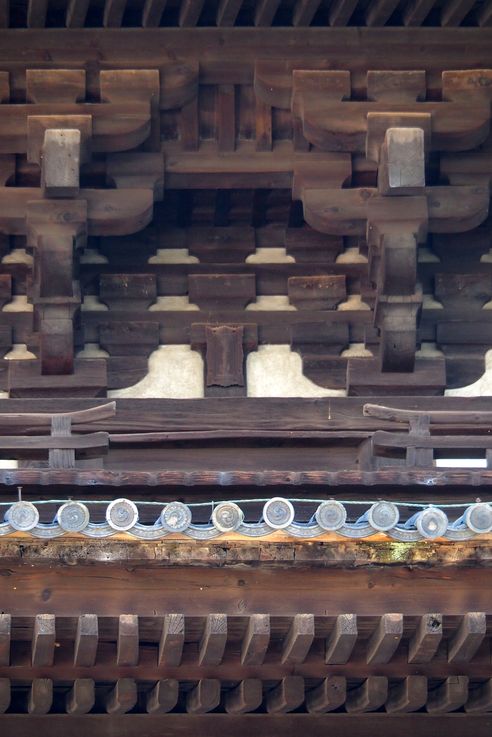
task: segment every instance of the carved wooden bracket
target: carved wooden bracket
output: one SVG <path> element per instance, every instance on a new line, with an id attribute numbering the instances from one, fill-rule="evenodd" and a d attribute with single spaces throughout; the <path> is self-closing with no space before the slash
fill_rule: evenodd
<path id="1" fill-rule="evenodd" d="M 191 339 L 192 347 L 202 352 L 205 360 L 205 373 L 206 395 L 225 396 L 235 395 L 240 396 L 246 394 L 245 363 L 248 352 L 256 350 L 258 343 L 257 326 L 253 324 L 232 325 L 228 324 L 219 325 L 201 324 L 192 324 L 191 329 Z"/>

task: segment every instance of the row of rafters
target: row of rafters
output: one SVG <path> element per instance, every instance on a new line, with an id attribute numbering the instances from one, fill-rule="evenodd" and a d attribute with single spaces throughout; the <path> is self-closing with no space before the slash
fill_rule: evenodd
<path id="1" fill-rule="evenodd" d="M 71 28 L 103 26 L 108 27 L 209 26 L 229 27 L 234 25 L 264 27 L 273 25 L 294 27 L 364 25 L 376 27 L 388 24 L 411 26 L 427 25 L 453 27 L 461 25 L 488 26 L 492 24 L 492 0 L 446 0 L 442 3 L 437 0 L 371 0 L 367 3 L 362 0 L 214 0 L 210 2 L 203 0 L 0 0 L 0 27 L 67 27 Z"/>

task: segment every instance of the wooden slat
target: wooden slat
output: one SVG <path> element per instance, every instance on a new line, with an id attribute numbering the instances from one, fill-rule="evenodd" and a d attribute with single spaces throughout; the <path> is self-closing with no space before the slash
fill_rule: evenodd
<path id="1" fill-rule="evenodd" d="M 441 11 L 441 25 L 447 27 L 452 27 L 459 26 L 473 6 L 474 4 L 474 0 L 448 0 L 448 1 Z"/>
<path id="2" fill-rule="evenodd" d="M 211 614 L 207 616 L 203 635 L 200 644 L 198 661 L 200 666 L 207 665 L 219 665 L 222 661 L 227 640 L 227 614 Z"/>
<path id="3" fill-rule="evenodd" d="M 280 4 L 280 0 L 257 0 L 254 19 L 255 26 L 271 26 L 276 13 Z"/>
<path id="4" fill-rule="evenodd" d="M 91 711 L 95 702 L 95 684 L 93 679 L 89 678 L 81 678 L 75 680 L 71 689 L 66 696 L 66 712 L 72 715 L 85 714 Z"/>
<path id="5" fill-rule="evenodd" d="M 366 13 L 366 24 L 369 26 L 383 26 L 389 19 L 395 10 L 399 3 L 399 0 L 371 0 Z"/>
<path id="6" fill-rule="evenodd" d="M 0 425 L 3 427 L 28 426 L 43 427 L 50 427 L 54 413 L 47 412 L 37 413 L 22 412 L 20 413 L 0 413 Z M 71 417 L 70 418 L 72 425 L 96 422 L 104 420 L 114 416 L 116 411 L 116 402 L 112 402 L 95 407 L 73 412 L 56 413 Z"/>
<path id="7" fill-rule="evenodd" d="M 269 714 L 282 714 L 292 711 L 297 708 L 303 703 L 305 694 L 304 679 L 299 676 L 285 676 L 280 683 L 267 694 L 266 703 L 266 709 Z"/>
<path id="8" fill-rule="evenodd" d="M 104 27 L 119 27 L 121 26 L 126 6 L 126 0 L 105 0 L 103 16 L 103 23 Z"/>
<path id="9" fill-rule="evenodd" d="M 401 713 L 408 713 L 416 711 L 420 709 L 426 704 L 428 692 L 427 691 L 427 677 L 419 675 L 408 676 L 402 681 L 393 687 L 390 691 L 385 707 L 387 712 L 392 714 Z"/>
<path id="10" fill-rule="evenodd" d="M 479 713 L 492 711 L 492 678 L 490 678 L 473 690 L 470 690 L 468 699 L 464 706 L 466 713 Z"/>
<path id="11" fill-rule="evenodd" d="M 154 686 L 147 696 L 146 709 L 149 714 L 163 714 L 172 710 L 177 704 L 179 693 L 179 682 L 175 679 L 162 679 Z"/>
<path id="12" fill-rule="evenodd" d="M 330 712 L 340 707 L 345 703 L 346 697 L 346 679 L 341 676 L 329 676 L 323 680 L 321 684 L 311 691 L 306 694 L 306 708 L 308 712 L 317 714 Z"/>
<path id="13" fill-rule="evenodd" d="M 270 641 L 270 618 L 268 614 L 252 614 L 249 618 L 241 649 L 241 666 L 260 665 L 263 663 Z"/>
<path id="14" fill-rule="evenodd" d="M 281 663 L 290 665 L 303 663 L 306 658 L 314 639 L 315 630 L 314 629 L 314 616 L 311 614 L 296 614 L 293 619 L 288 633 L 284 641 L 282 650 Z"/>
<path id="15" fill-rule="evenodd" d="M 10 663 L 10 651 L 11 629 L 11 615 L 3 613 L 0 616 L 0 666 L 8 666 Z"/>
<path id="16" fill-rule="evenodd" d="M 80 28 L 84 27 L 87 13 L 90 4 L 90 0 L 69 0 L 66 13 L 66 28 Z"/>
<path id="17" fill-rule="evenodd" d="M 220 681 L 217 679 L 201 679 L 193 689 L 187 694 L 186 701 L 186 711 L 190 714 L 204 714 L 216 709 L 220 702 Z"/>
<path id="18" fill-rule="evenodd" d="M 98 630 L 98 619 L 97 615 L 91 614 L 85 614 L 78 617 L 74 648 L 74 666 L 92 667 L 96 661 L 96 659 L 99 635 Z"/>
<path id="19" fill-rule="evenodd" d="M 40 614 L 35 616 L 34 626 L 32 640 L 32 667 L 43 666 L 50 666 L 53 664 L 55 643 L 55 616 L 52 614 Z"/>
<path id="20" fill-rule="evenodd" d="M 364 404 L 363 409 L 364 416 L 368 417 L 372 417 L 393 422 L 411 422 L 416 420 L 423 414 L 428 416 L 431 424 L 472 425 L 489 425 L 492 421 L 492 412 L 488 411 L 442 410 L 416 411 L 409 409 L 393 408 L 375 404 Z"/>
<path id="21" fill-rule="evenodd" d="M 296 27 L 301 26 L 309 26 L 311 23 L 321 3 L 321 0 L 297 0 L 293 10 L 292 21 L 292 25 Z"/>
<path id="22" fill-rule="evenodd" d="M 437 0 L 410 0 L 402 12 L 402 19 L 405 26 L 415 27 L 422 25 L 427 16 L 432 9 L 436 1 Z"/>
<path id="23" fill-rule="evenodd" d="M 220 0 L 220 2 L 217 11 L 217 16 L 216 20 L 217 26 L 229 27 L 234 26 L 237 16 L 242 4 L 243 0 Z"/>
<path id="24" fill-rule="evenodd" d="M 142 12 L 142 27 L 158 27 L 160 24 L 163 12 L 167 3 L 167 0 L 146 0 Z"/>
<path id="25" fill-rule="evenodd" d="M 137 687 L 135 680 L 131 678 L 119 678 L 114 687 L 110 690 L 105 699 L 105 706 L 107 714 L 116 715 L 120 715 L 125 714 L 132 709 L 136 705 L 138 696 Z"/>
<path id="26" fill-rule="evenodd" d="M 343 664 L 347 662 L 351 655 L 358 636 L 357 617 L 355 614 L 342 614 L 337 616 L 333 630 L 326 642 L 325 661 L 328 664 Z"/>
<path id="27" fill-rule="evenodd" d="M 477 22 L 479 26 L 483 27 L 492 26 L 492 0 L 486 0 L 480 9 L 477 13 Z"/>
<path id="28" fill-rule="evenodd" d="M 261 679 L 250 678 L 242 681 L 231 691 L 227 693 L 225 700 L 225 709 L 228 714 L 240 714 L 253 712 L 260 707 L 263 699 L 262 684 Z"/>
<path id="29" fill-rule="evenodd" d="M 45 26 L 47 9 L 48 5 L 48 0 L 29 0 L 27 10 L 27 17 L 26 22 L 28 28 L 41 28 Z"/>
<path id="30" fill-rule="evenodd" d="M 204 0 L 182 0 L 182 2 L 179 17 L 179 27 L 191 27 L 196 26 L 203 8 Z"/>
<path id="31" fill-rule="evenodd" d="M 28 695 L 27 704 L 27 710 L 29 714 L 34 715 L 47 714 L 51 709 L 53 698 L 53 680 L 46 678 L 35 678 L 32 682 Z"/>
<path id="32" fill-rule="evenodd" d="M 481 644 L 486 634 L 486 617 L 485 613 L 479 612 L 468 612 L 464 616 L 462 621 L 457 631 L 448 644 L 448 662 L 453 663 L 462 663 L 470 661 L 473 658 Z"/>
<path id="33" fill-rule="evenodd" d="M 469 678 L 464 676 L 450 676 L 439 686 L 429 694 L 427 705 L 427 711 L 432 714 L 442 714 L 451 712 L 463 706 L 468 699 L 468 686 Z"/>
<path id="34" fill-rule="evenodd" d="M 11 686 L 10 679 L 6 678 L 0 678 L 0 714 L 4 714 L 10 706 L 11 696 Z"/>
<path id="35" fill-rule="evenodd" d="M 399 644 L 403 634 L 403 615 L 399 613 L 395 614 L 385 614 L 381 616 L 378 626 L 369 641 L 367 648 L 367 663 L 372 665 L 377 664 L 388 663 L 394 654 Z"/>
<path id="36" fill-rule="evenodd" d="M 329 11 L 329 22 L 331 26 L 339 27 L 347 25 L 357 5 L 357 0 L 335 0 Z"/>
<path id="37" fill-rule="evenodd" d="M 117 666 L 132 666 L 138 664 L 139 656 L 139 625 L 138 616 L 126 614 L 119 615 L 117 648 Z"/>
<path id="38" fill-rule="evenodd" d="M 408 663 L 426 663 L 431 661 L 435 654 L 438 648 L 442 638 L 442 614 L 425 614 L 420 619 L 416 629 L 415 633 L 409 643 L 408 652 Z"/>
<path id="39" fill-rule="evenodd" d="M 380 676 L 370 676 L 358 687 L 348 692 L 345 707 L 347 712 L 352 713 L 363 713 L 377 710 L 386 702 L 388 693 L 388 678 Z"/>
<path id="40" fill-rule="evenodd" d="M 180 665 L 183 651 L 185 631 L 185 619 L 183 614 L 173 613 L 164 615 L 162 632 L 159 645 L 158 661 L 159 665 L 172 666 L 176 666 Z"/>

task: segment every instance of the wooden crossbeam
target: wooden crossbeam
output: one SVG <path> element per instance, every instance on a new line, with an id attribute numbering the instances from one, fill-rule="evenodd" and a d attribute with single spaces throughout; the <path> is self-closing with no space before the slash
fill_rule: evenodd
<path id="1" fill-rule="evenodd" d="M 146 709 L 149 714 L 163 714 L 172 710 L 177 704 L 179 693 L 179 682 L 175 679 L 162 679 L 157 682 L 147 696 Z"/>
<path id="2" fill-rule="evenodd" d="M 296 614 L 293 619 L 288 633 L 284 641 L 281 659 L 281 663 L 290 665 L 303 663 L 310 649 L 314 639 L 315 630 L 314 629 L 314 616 L 311 614 Z"/>
<path id="3" fill-rule="evenodd" d="M 159 646 L 158 661 L 159 665 L 172 666 L 176 666 L 180 665 L 183 651 L 185 631 L 185 619 L 183 614 L 171 613 L 164 616 L 161 636 Z"/>
<path id="4" fill-rule="evenodd" d="M 57 413 L 44 412 L 36 413 L 0 413 L 0 426 L 9 428 L 17 426 L 46 427 L 50 427 L 52 422 L 52 417 L 56 415 L 69 417 L 72 425 L 84 424 L 103 421 L 114 416 L 116 411 L 116 401 L 78 411 Z"/>
<path id="5" fill-rule="evenodd" d="M 99 637 L 98 626 L 98 617 L 94 614 L 83 614 L 78 617 L 77 624 L 74 647 L 74 666 L 92 667 L 95 664 Z"/>
<path id="6" fill-rule="evenodd" d="M 254 665 L 262 665 L 270 642 L 270 618 L 268 614 L 254 614 L 249 617 L 246 631 L 243 638 L 241 650 L 241 665 L 245 666 Z"/>

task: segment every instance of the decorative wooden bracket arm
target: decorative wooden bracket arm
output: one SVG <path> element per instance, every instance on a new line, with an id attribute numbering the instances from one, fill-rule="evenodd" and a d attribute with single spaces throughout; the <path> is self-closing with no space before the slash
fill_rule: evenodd
<path id="1" fill-rule="evenodd" d="M 220 325 L 202 324 L 193 324 L 191 328 L 191 336 L 192 347 L 203 354 L 205 361 L 205 378 L 206 394 L 221 392 L 230 388 L 241 388 L 240 394 L 245 393 L 246 380 L 245 373 L 245 366 L 247 354 L 252 351 L 256 350 L 258 343 L 257 326 L 253 324 L 224 324 Z"/>

